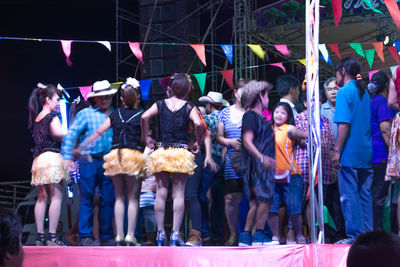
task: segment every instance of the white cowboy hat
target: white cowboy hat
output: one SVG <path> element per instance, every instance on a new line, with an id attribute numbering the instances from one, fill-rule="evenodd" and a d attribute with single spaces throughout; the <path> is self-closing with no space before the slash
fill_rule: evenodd
<path id="1" fill-rule="evenodd" d="M 95 97 L 98 96 L 111 95 L 115 94 L 118 90 L 119 89 L 112 89 L 110 83 L 106 80 L 102 80 L 104 81 L 98 81 L 93 84 L 92 92 L 87 95 L 87 98 Z"/>
<path id="2" fill-rule="evenodd" d="M 204 102 L 219 106 L 229 106 L 229 102 L 224 99 L 221 93 L 217 92 L 210 91 L 207 95 L 208 96 L 203 96 L 198 99 L 199 102 Z"/>

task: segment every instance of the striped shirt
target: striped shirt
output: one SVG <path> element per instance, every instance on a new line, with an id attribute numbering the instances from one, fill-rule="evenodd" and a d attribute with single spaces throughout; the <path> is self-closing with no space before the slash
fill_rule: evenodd
<path id="1" fill-rule="evenodd" d="M 221 112 L 218 117 L 218 121 L 222 123 L 224 127 L 225 135 L 225 137 L 229 139 L 236 138 L 241 138 L 241 128 L 240 128 L 242 121 L 240 120 L 239 124 L 235 124 L 231 121 L 230 112 L 230 108 L 232 107 L 225 107 Z M 230 161 L 230 157 L 229 155 L 236 152 L 236 150 L 230 147 L 228 147 L 228 153 L 226 153 L 225 160 L 224 178 L 225 180 L 236 179 L 240 179 L 232 167 Z"/>
<path id="2" fill-rule="evenodd" d="M 154 204 L 155 195 L 157 195 L 153 192 L 153 188 L 156 182 L 155 183 L 155 179 L 154 175 L 149 175 L 147 179 L 142 182 L 141 194 L 140 197 L 139 206 L 140 208 L 149 206 L 153 206 Z"/>
<path id="3" fill-rule="evenodd" d="M 64 136 L 61 150 L 62 156 L 66 159 L 72 160 L 74 155 L 73 154 L 73 149 L 77 146 L 84 140 L 97 130 L 96 129 L 108 118 L 108 115 L 97 108 L 88 107 L 80 111 L 77 115 L 69 129 L 68 133 Z M 81 152 L 81 154 L 88 154 L 96 156 L 101 157 L 108 153 L 111 149 L 112 137 L 113 134 L 112 129 L 107 130 L 107 131 Z"/>

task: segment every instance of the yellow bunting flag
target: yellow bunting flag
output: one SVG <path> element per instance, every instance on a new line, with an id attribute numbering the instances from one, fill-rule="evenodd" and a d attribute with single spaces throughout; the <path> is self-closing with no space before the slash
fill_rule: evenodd
<path id="1" fill-rule="evenodd" d="M 298 59 L 297 61 L 304 65 L 305 67 L 306 63 L 306 59 Z"/>
<path id="2" fill-rule="evenodd" d="M 252 44 L 247 44 L 247 45 L 253 52 L 254 53 L 261 59 L 263 60 L 265 59 L 265 55 L 266 53 L 262 48 L 260 45 Z"/>

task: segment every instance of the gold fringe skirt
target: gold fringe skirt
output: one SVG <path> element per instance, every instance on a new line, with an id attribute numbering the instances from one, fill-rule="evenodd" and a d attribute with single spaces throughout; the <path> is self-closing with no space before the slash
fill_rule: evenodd
<path id="1" fill-rule="evenodd" d="M 31 173 L 32 171 L 32 176 L 31 185 L 35 186 L 47 184 L 58 183 L 64 179 L 68 184 L 70 177 L 69 172 L 64 169 L 63 164 L 63 159 L 60 153 L 48 151 L 38 155 L 34 160 L 32 166 Z"/>
<path id="2" fill-rule="evenodd" d="M 197 166 L 194 161 L 194 156 L 191 152 L 186 149 L 182 148 L 171 148 L 173 147 L 166 148 L 160 147 L 148 156 L 148 160 L 146 164 L 146 169 L 149 174 L 159 173 L 159 172 L 182 173 L 193 176 L 194 170 Z"/>
<path id="3" fill-rule="evenodd" d="M 114 176 L 118 175 L 123 174 L 131 176 L 136 176 L 138 177 L 144 175 L 144 170 L 146 158 L 144 156 L 140 151 L 134 149 L 124 148 L 119 149 L 112 149 L 108 154 L 104 156 L 105 163 L 102 165 L 105 170 L 104 175 L 109 176 Z M 118 154 L 118 150 L 120 150 L 120 159 Z"/>

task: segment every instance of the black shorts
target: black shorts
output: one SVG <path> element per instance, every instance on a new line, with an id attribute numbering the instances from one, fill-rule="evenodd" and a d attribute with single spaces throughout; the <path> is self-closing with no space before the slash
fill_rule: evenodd
<path id="1" fill-rule="evenodd" d="M 241 179 L 228 179 L 230 180 L 225 180 L 225 194 L 236 193 L 242 193 L 243 189 L 243 183 Z"/>

